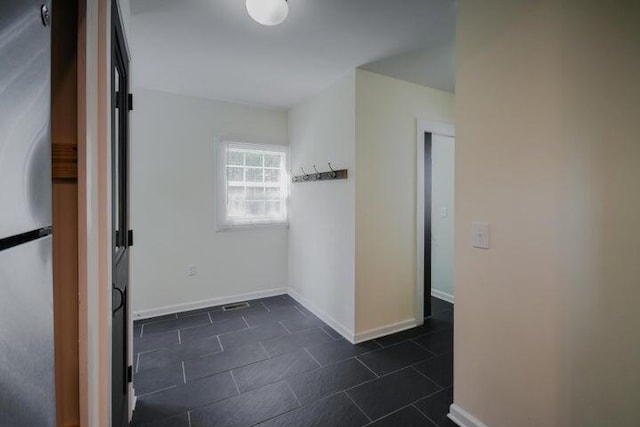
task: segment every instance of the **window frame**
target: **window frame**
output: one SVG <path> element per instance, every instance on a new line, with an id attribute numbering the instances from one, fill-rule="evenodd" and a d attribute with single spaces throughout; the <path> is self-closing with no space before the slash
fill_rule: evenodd
<path id="1" fill-rule="evenodd" d="M 289 178 L 288 173 L 289 149 L 288 145 L 278 144 L 249 142 L 235 139 L 223 138 L 217 138 L 215 142 L 215 209 L 215 227 L 216 231 L 250 230 L 255 229 L 278 228 L 288 228 L 289 222 Z M 284 219 L 270 219 L 250 221 L 243 223 L 238 223 L 227 220 L 227 198 L 228 184 L 226 172 L 226 155 L 227 151 L 230 146 L 234 148 L 280 153 L 284 153 L 284 164 L 282 167 L 282 184 L 284 191 L 284 197 L 282 200 L 284 212 Z"/>

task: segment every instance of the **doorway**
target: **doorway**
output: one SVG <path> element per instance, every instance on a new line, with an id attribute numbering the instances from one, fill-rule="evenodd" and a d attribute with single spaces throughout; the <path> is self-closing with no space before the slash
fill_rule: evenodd
<path id="1" fill-rule="evenodd" d="M 421 320 L 433 314 L 432 301 L 432 297 L 452 303 L 454 299 L 453 285 L 454 229 L 454 183 L 455 143 L 453 126 L 445 123 L 419 121 L 417 129 L 417 178 L 417 236 L 418 256 L 416 318 Z"/>
<path id="2" fill-rule="evenodd" d="M 131 105 L 129 90 L 129 58 L 126 46 L 117 2 L 112 2 L 111 47 L 111 136 L 112 232 L 112 273 L 113 277 L 112 294 L 112 426 L 116 427 L 127 426 L 129 417 L 128 392 L 132 374 L 129 362 L 129 329 L 130 317 L 128 299 L 129 269 L 129 258 L 132 241 L 132 233 L 129 228 L 129 112 Z"/>

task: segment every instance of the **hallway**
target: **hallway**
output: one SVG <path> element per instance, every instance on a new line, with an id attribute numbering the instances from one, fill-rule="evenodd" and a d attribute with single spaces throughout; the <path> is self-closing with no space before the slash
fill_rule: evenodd
<path id="1" fill-rule="evenodd" d="M 243 307 L 231 310 L 215 307 L 137 321 L 134 328 L 135 375 L 134 384 L 138 398 L 133 426 L 324 426 L 454 426 L 445 416 L 453 399 L 453 305 L 432 297 L 433 316 L 423 326 L 353 346 L 289 296 L 282 295 L 247 302 Z"/>

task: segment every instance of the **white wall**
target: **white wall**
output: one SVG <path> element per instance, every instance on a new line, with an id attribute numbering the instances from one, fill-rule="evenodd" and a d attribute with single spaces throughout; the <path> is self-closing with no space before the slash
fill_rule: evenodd
<path id="1" fill-rule="evenodd" d="M 288 234 L 286 228 L 274 229 L 216 232 L 214 222 L 214 138 L 224 136 L 255 142 L 287 144 L 287 113 L 279 110 L 269 110 L 165 93 L 139 88 L 135 91 L 135 108 L 132 113 L 131 150 L 131 226 L 135 231 L 135 244 L 132 250 L 131 290 L 134 313 L 171 306 L 288 287 Z M 187 264 L 196 264 L 198 276 L 187 277 Z"/>
<path id="2" fill-rule="evenodd" d="M 584 0 L 496 1 L 459 0 L 457 6 L 456 157 L 456 244 L 455 267 L 456 288 L 454 384 L 456 405 L 490 426 L 637 426 L 640 397 L 640 326 L 638 315 L 640 296 L 640 232 L 637 223 L 640 216 L 640 143 L 640 83 L 640 6 L 632 1 L 611 2 Z M 491 222 L 491 250 L 470 248 L 470 222 L 478 220 Z"/>
<path id="3" fill-rule="evenodd" d="M 289 131 L 291 155 L 291 166 L 297 175 L 302 166 L 308 173 L 316 164 L 319 170 L 327 170 L 327 163 L 331 162 L 335 169 L 348 168 L 350 179 L 325 182 L 295 183 L 291 185 L 290 234 L 290 285 L 295 296 L 347 337 L 354 334 L 354 312 L 355 202 L 354 198 L 355 134 L 355 76 L 352 72 L 315 97 L 292 109 L 289 114 Z"/>
<path id="4" fill-rule="evenodd" d="M 432 293 L 444 299 L 451 300 L 454 296 L 453 270 L 454 250 L 454 184 L 455 162 L 455 138 L 432 134 L 432 157 L 431 232 L 432 236 L 431 243 L 431 281 Z"/>
<path id="5" fill-rule="evenodd" d="M 416 188 L 417 182 L 416 159 L 417 119 L 453 123 L 454 94 L 425 87 L 357 69 L 356 76 L 356 262 L 356 335 L 365 336 L 390 325 L 415 323 L 417 237 L 416 224 Z"/>

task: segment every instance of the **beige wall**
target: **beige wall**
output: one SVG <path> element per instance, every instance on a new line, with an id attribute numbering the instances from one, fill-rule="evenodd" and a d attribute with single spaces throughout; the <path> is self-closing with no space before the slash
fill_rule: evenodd
<path id="1" fill-rule="evenodd" d="M 455 404 L 489 426 L 638 426 L 637 408 L 640 403 L 640 323 L 637 316 L 640 297 L 640 233 L 636 223 L 640 217 L 640 144 L 637 139 L 640 132 L 640 16 L 637 2 L 572 1 L 458 1 L 456 109 L 456 235 Z M 470 224 L 476 220 L 491 222 L 492 247 L 489 251 L 470 248 Z"/>
<path id="2" fill-rule="evenodd" d="M 424 120 L 453 123 L 454 99 L 453 94 L 357 69 L 356 77 L 356 335 L 365 336 L 383 328 L 403 322 L 415 323 L 417 237 L 416 224 L 416 162 L 417 120 Z"/>

